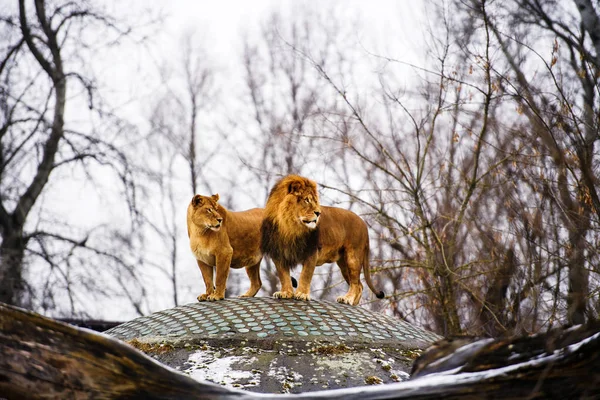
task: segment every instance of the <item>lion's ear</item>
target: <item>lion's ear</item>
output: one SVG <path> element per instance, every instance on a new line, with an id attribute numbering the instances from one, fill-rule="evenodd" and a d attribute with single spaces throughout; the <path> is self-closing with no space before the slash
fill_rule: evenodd
<path id="1" fill-rule="evenodd" d="M 288 189 L 288 194 L 300 192 L 302 188 L 302 184 L 299 182 L 293 182 L 289 184 Z"/>
<path id="2" fill-rule="evenodd" d="M 215 194 L 210 197 L 216 202 L 218 202 L 219 198 L 220 198 L 219 195 L 220 194 Z"/>
<path id="3" fill-rule="evenodd" d="M 203 200 L 201 196 L 199 195 L 195 195 L 192 200 L 192 203 L 195 207 L 199 206 L 203 204 Z"/>

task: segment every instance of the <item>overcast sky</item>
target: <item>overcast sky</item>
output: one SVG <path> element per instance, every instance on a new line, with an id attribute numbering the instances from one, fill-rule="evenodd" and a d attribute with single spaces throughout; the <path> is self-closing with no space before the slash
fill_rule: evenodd
<path id="1" fill-rule="evenodd" d="M 420 1 L 404 1 L 382 0 L 361 1 L 357 0 L 327 1 L 255 0 L 251 1 L 237 0 L 212 1 L 206 0 L 172 0 L 168 2 L 161 0 L 139 0 L 137 6 L 128 12 L 138 13 L 138 10 L 151 10 L 152 14 L 161 13 L 164 17 L 164 22 L 160 26 L 160 32 L 153 32 L 150 39 L 153 45 L 154 62 L 162 62 L 161 57 L 177 59 L 181 56 L 181 39 L 186 32 L 194 31 L 198 46 L 205 49 L 216 68 L 225 69 L 230 73 L 236 73 L 235 68 L 241 67 L 243 38 L 247 35 L 257 35 L 260 27 L 273 11 L 280 11 L 285 15 L 290 11 L 306 9 L 319 10 L 335 7 L 337 20 L 356 29 L 354 38 L 355 44 L 370 52 L 402 59 L 406 61 L 419 62 L 415 49 L 419 49 L 421 40 L 425 32 L 419 25 L 424 19 Z M 123 14 L 122 2 L 109 3 L 109 13 L 118 16 Z M 140 70 L 137 66 L 133 72 L 138 77 Z M 141 55 L 142 63 L 146 63 L 145 55 Z M 149 73 L 146 64 L 142 73 Z M 118 71 L 111 70 L 112 75 Z"/>
<path id="2" fill-rule="evenodd" d="M 153 95 L 162 89 L 157 70 L 163 62 L 181 62 L 182 38 L 187 31 L 195 31 L 199 47 L 207 52 L 208 60 L 219 73 L 220 102 L 230 104 L 242 91 L 242 46 L 245 35 L 258 35 L 260 27 L 274 11 L 280 11 L 285 16 L 301 8 L 320 9 L 335 6 L 337 21 L 354 29 L 350 45 L 363 50 L 367 60 L 367 51 L 421 64 L 414 50 L 416 45 L 426 33 L 416 25 L 422 18 L 417 2 L 383 0 L 363 1 L 353 0 L 333 1 L 274 1 L 268 0 L 238 1 L 140 0 L 126 4 L 130 7 L 123 10 L 124 2 L 105 0 L 108 14 L 135 24 L 135 16 L 145 9 L 155 16 L 159 11 L 165 17 L 162 23 L 150 27 L 148 41 L 143 44 L 129 43 L 120 48 L 106 49 L 106 56 L 98 55 L 100 62 L 94 61 L 93 67 L 100 80 L 107 85 L 107 103 L 143 132 L 147 126 Z M 71 191 L 72 203 L 64 200 L 65 180 L 58 179 L 59 185 L 45 194 L 49 204 L 54 204 L 57 212 L 74 221 L 84 221 L 93 227 L 104 222 L 115 224 L 124 217 L 117 212 L 123 205 L 115 204 L 84 175 L 73 175 L 73 171 L 65 170 L 66 179 L 76 183 Z M 181 225 L 182 251 L 182 303 L 192 302 L 203 287 L 198 270 L 188 249 L 185 225 Z M 150 280 L 158 287 L 145 287 L 148 292 L 155 293 L 150 299 L 149 310 L 156 311 L 172 305 L 169 289 L 161 285 L 162 278 Z M 134 316 L 125 311 L 99 303 L 89 305 L 88 312 L 97 317 L 122 320 Z M 228 182 L 218 180 L 212 183 L 215 191 L 225 194 L 231 190 Z M 67 110 L 76 118 L 82 110 L 71 101 Z M 181 198 L 181 211 L 183 216 L 189 200 L 187 190 Z M 238 201 L 235 207 L 247 208 L 257 206 Z M 80 106 L 86 109 L 87 99 L 82 92 Z M 106 187 L 111 187 L 113 176 L 106 176 Z M 157 250 L 149 245 L 149 251 Z M 226 88 L 237 83 L 235 88 Z"/>
<path id="3" fill-rule="evenodd" d="M 199 27 L 205 30 L 209 42 L 215 49 L 228 50 L 232 49 L 231 44 L 239 41 L 240 34 L 247 29 L 253 29 L 274 10 L 284 11 L 293 7 L 318 8 L 324 8 L 336 2 L 329 1 L 256 0 L 252 1 L 236 0 L 215 1 L 205 0 L 196 1 L 184 0 L 171 0 L 166 7 L 163 0 L 152 0 L 156 7 L 162 8 L 169 17 L 166 27 L 166 33 L 175 36 L 184 29 L 191 27 Z M 401 28 L 400 23 L 402 14 L 413 14 L 415 2 L 386 0 L 363 1 L 359 0 L 346 0 L 341 3 L 345 10 L 340 12 L 342 18 L 353 15 L 355 11 L 360 14 L 364 24 L 364 33 L 370 37 L 381 35 L 391 26 Z"/>
<path id="4" fill-rule="evenodd" d="M 194 31 L 198 46 L 207 52 L 208 60 L 219 73 L 221 94 L 219 101 L 225 104 L 232 103 L 232 97 L 243 91 L 242 46 L 245 35 L 258 35 L 260 27 L 274 11 L 279 11 L 285 16 L 299 9 L 324 10 L 328 7 L 335 7 L 337 20 L 355 29 L 349 45 L 364 50 L 366 64 L 372 61 L 366 53 L 379 54 L 418 64 L 424 63 L 419 58 L 417 46 L 426 32 L 417 25 L 423 18 L 419 2 L 382 0 L 362 1 L 357 0 L 329 1 L 284 1 L 256 0 L 252 1 L 232 0 L 220 1 L 158 0 L 140 1 L 137 9 L 149 9 L 153 15 L 159 11 L 165 17 L 158 33 L 153 29 L 148 48 L 136 48 L 137 58 L 127 49 L 121 59 L 108 61 L 117 63 L 120 68 L 107 68 L 108 80 L 126 82 L 121 88 L 128 91 L 122 96 L 140 117 L 136 122 L 131 113 L 127 117 L 143 126 L 148 121 L 148 100 L 161 85 L 157 80 L 158 65 L 167 61 L 176 65 L 182 58 L 182 36 L 189 31 Z M 185 303 L 194 300 L 193 296 L 185 294 L 188 285 L 192 293 L 199 293 L 203 286 L 200 281 L 200 275 L 187 248 L 187 242 L 182 256 L 185 265 L 180 272 L 187 276 L 179 281 L 186 283 L 181 300 Z M 150 307 L 154 311 L 168 307 L 171 300 L 166 290 L 164 302 L 157 296 L 153 296 Z M 227 182 L 212 182 L 215 191 L 225 194 L 231 190 Z M 123 3 L 115 2 L 108 11 L 118 16 Z M 123 319 L 122 310 L 114 313 L 105 313 L 108 318 Z M 257 204 L 245 204 L 238 200 L 234 207 L 250 208 Z M 183 211 L 189 201 L 187 194 L 181 198 Z M 187 241 L 187 237 L 182 226 L 182 241 Z M 246 273 L 233 270 L 232 275 Z M 161 291 L 149 289 L 158 295 Z M 233 89 L 226 87 L 238 83 Z M 99 205 L 98 210 L 105 208 Z"/>

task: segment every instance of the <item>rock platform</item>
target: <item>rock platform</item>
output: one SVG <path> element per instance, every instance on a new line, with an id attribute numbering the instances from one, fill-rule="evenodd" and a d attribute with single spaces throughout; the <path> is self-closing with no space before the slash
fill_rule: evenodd
<path id="1" fill-rule="evenodd" d="M 282 300 L 270 298 L 237 298 L 214 302 L 193 303 L 161 311 L 129 321 L 104 333 L 127 342 L 150 355 L 158 361 L 199 380 L 207 380 L 226 386 L 264 393 L 294 393 L 401 381 L 406 380 L 414 359 L 422 350 L 442 337 L 401 320 L 362 308 L 324 301 L 312 301 Z"/>

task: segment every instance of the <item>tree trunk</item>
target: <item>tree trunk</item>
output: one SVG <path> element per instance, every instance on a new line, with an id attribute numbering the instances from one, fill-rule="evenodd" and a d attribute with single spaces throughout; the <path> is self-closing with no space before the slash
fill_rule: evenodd
<path id="1" fill-rule="evenodd" d="M 447 264 L 443 255 L 438 255 L 435 269 L 434 269 L 439 287 L 441 310 L 443 317 L 442 335 L 447 336 L 453 336 L 462 334 L 456 299 L 455 285 L 453 274 L 451 268 L 453 267 Z M 452 260 L 452 256 L 446 259 Z"/>
<path id="2" fill-rule="evenodd" d="M 41 0 L 36 0 L 35 5 L 36 14 L 44 39 L 36 41 L 36 36 L 32 32 L 24 0 L 19 0 L 19 21 L 24 42 L 36 61 L 52 81 L 54 88 L 54 108 L 53 119 L 48 136 L 43 147 L 43 152 L 33 179 L 25 191 L 20 195 L 13 211 L 9 213 L 4 206 L 0 207 L 0 223 L 2 235 L 2 243 L 0 247 L 0 301 L 10 304 L 23 305 L 23 292 L 25 288 L 25 283 L 23 279 L 23 262 L 27 241 L 24 237 L 23 229 L 29 214 L 44 188 L 55 165 L 55 158 L 62 138 L 64 134 L 64 119 L 67 85 L 61 55 L 61 50 L 57 33 L 51 27 L 50 21 L 46 15 L 45 2 Z M 40 50 L 39 43 L 47 46 Z"/>
<path id="3" fill-rule="evenodd" d="M 569 324 L 577 325 L 585 323 L 586 319 L 587 299 L 589 283 L 588 272 L 585 265 L 585 238 L 578 230 L 573 230 L 570 235 L 570 239 L 569 270 L 568 278 L 569 284 L 569 290 L 567 298 L 567 316 Z"/>
<path id="4" fill-rule="evenodd" d="M 507 311 L 506 294 L 512 278 L 517 269 L 515 252 L 512 248 L 507 251 L 502 265 L 499 265 L 494 274 L 492 282 L 485 295 L 484 301 L 481 308 L 480 320 L 484 331 L 487 336 L 493 337 L 497 337 L 506 332 L 508 323 L 506 319 Z"/>
<path id="5" fill-rule="evenodd" d="M 22 294 L 25 287 L 23 277 L 23 265 L 24 253 L 26 242 L 23 238 L 21 232 L 17 231 L 4 236 L 0 248 L 0 302 L 19 306 L 23 306 L 22 301 Z"/>

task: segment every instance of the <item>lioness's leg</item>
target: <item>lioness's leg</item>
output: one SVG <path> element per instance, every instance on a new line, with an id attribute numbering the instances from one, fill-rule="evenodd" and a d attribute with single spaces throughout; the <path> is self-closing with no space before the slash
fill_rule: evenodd
<path id="1" fill-rule="evenodd" d="M 290 267 L 280 262 L 275 262 L 276 269 L 281 283 L 281 290 L 272 294 L 274 298 L 288 299 L 294 297 L 294 293 L 291 280 L 290 273 Z"/>
<path id="2" fill-rule="evenodd" d="M 232 257 L 232 251 L 224 254 L 216 255 L 216 286 L 214 294 L 209 295 L 207 299 L 211 301 L 221 300 L 224 299 L 227 279 L 229 274 L 231 261 Z"/>
<path id="3" fill-rule="evenodd" d="M 363 286 L 360 280 L 361 265 L 359 260 L 353 251 L 347 251 L 344 260 L 338 260 L 338 264 L 343 271 L 342 265 L 346 264 L 347 276 L 346 280 L 349 284 L 349 291 L 343 296 L 338 297 L 337 300 L 340 303 L 354 305 L 358 304 L 362 296 Z"/>
<path id="4" fill-rule="evenodd" d="M 206 293 L 199 295 L 197 298 L 198 301 L 203 301 L 207 300 L 208 296 L 214 292 L 213 273 L 213 267 L 206 264 L 199 260 L 196 261 L 200 269 L 204 282 L 206 289 Z"/>
<path id="5" fill-rule="evenodd" d="M 260 260 L 258 263 L 252 266 L 246 267 L 246 272 L 249 278 L 251 285 L 248 291 L 239 297 L 254 297 L 260 289 L 262 285 L 260 274 Z"/>
<path id="6" fill-rule="evenodd" d="M 316 265 L 317 257 L 316 253 L 307 260 L 306 260 L 303 265 L 299 280 L 298 287 L 294 296 L 295 299 L 307 301 L 310 300 L 310 288 L 312 279 Z"/>

